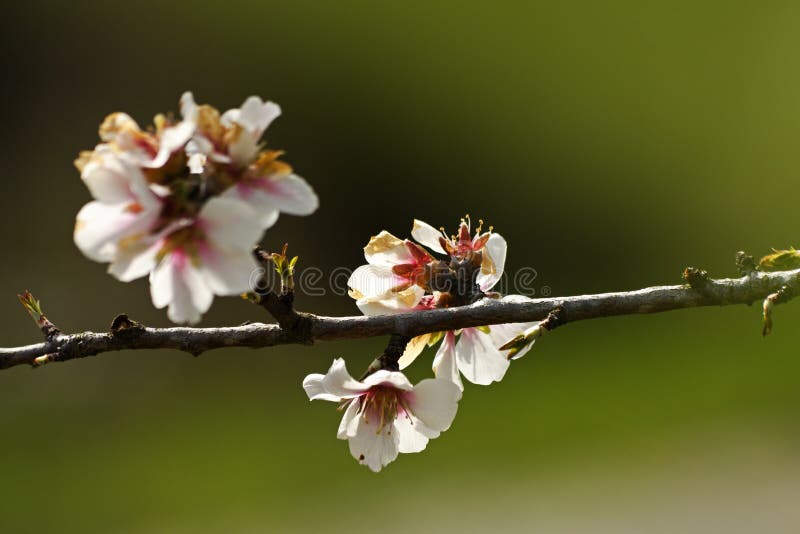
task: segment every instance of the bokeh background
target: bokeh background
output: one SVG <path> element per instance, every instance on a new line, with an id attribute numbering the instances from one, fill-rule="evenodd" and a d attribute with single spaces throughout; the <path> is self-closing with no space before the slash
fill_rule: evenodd
<path id="1" fill-rule="evenodd" d="M 799 244 L 796 204 L 800 194 L 800 6 L 795 2 L 305 2 L 49 2 L 31 0 L 4 5 L 2 188 L 0 211 L 4 242 L 0 272 L 1 344 L 10 346 L 38 341 L 39 335 L 14 296 L 27 288 L 40 298 L 48 315 L 65 331 L 104 329 L 120 311 L 151 325 L 169 325 L 164 312 L 152 309 L 145 281 L 122 285 L 76 251 L 71 238 L 74 215 L 89 196 L 71 162 L 79 151 L 95 145 L 97 124 L 111 111 L 126 110 L 144 125 L 159 111 L 174 110 L 184 89 L 223 109 L 238 106 L 250 93 L 278 101 L 285 111 L 266 136 L 314 186 L 322 199 L 320 211 L 308 218 L 283 216 L 263 239 L 269 249 L 288 241 L 306 268 L 356 267 L 368 236 L 384 228 L 405 236 L 414 217 L 451 228 L 465 212 L 489 222 L 510 241 L 508 269 L 536 268 L 535 290 L 567 295 L 677 282 L 685 265 L 704 267 L 717 276 L 735 275 L 733 253 Z M 171 351 L 117 353 L 38 369 L 18 368 L 0 372 L 0 532 L 421 532 L 794 533 L 800 526 L 800 362 L 797 345 L 800 303 L 778 308 L 774 334 L 762 340 L 758 305 L 681 311 L 654 316 L 611 318 L 567 326 L 548 336 L 493 387 L 468 386 L 455 425 L 422 454 L 402 456 L 378 476 L 357 465 L 335 433 L 339 416 L 328 402 L 309 404 L 299 384 L 306 373 L 324 371 L 334 357 L 343 356 L 356 374 L 381 350 L 385 339 L 324 343 L 316 346 L 210 352 L 198 358 Z M 261 310 L 231 297 L 217 300 L 203 325 L 227 325 L 266 318 Z M 349 298 L 298 296 L 300 308 L 327 314 L 357 314 Z M 429 375 L 430 351 L 410 370 L 415 379 Z"/>

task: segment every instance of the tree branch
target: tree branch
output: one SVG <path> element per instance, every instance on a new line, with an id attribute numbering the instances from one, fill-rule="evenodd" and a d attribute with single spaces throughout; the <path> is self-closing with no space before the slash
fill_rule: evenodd
<path id="1" fill-rule="evenodd" d="M 381 316 L 330 317 L 304 314 L 297 328 L 283 328 L 279 325 L 255 323 L 232 327 L 210 328 L 151 328 L 140 325 L 123 316 L 116 317 L 109 332 L 88 332 L 70 335 L 58 334 L 41 343 L 19 347 L 0 349 L 0 369 L 23 364 L 35 365 L 92 356 L 109 351 L 171 348 L 197 355 L 209 350 L 226 347 L 260 348 L 286 344 L 310 344 L 314 342 L 393 335 L 409 338 L 426 333 L 502 323 L 542 321 L 552 311 L 559 308 L 559 324 L 589 319 L 621 315 L 654 313 L 685 308 L 720 305 L 747 304 L 762 300 L 786 287 L 797 292 L 800 281 L 800 269 L 767 273 L 755 272 L 741 278 L 712 280 L 701 271 L 687 269 L 685 275 L 690 284 L 650 287 L 634 291 L 524 300 L 512 297 L 501 299 L 484 299 L 466 306 Z"/>

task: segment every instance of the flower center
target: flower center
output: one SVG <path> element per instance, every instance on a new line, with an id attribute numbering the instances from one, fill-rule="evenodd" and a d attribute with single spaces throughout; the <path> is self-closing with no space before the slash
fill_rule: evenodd
<path id="1" fill-rule="evenodd" d="M 379 385 L 373 387 L 358 400 L 360 403 L 359 412 L 360 416 L 364 418 L 365 422 L 369 422 L 373 419 L 378 421 L 378 427 L 376 433 L 380 434 L 386 426 L 390 427 L 397 417 L 398 413 L 407 417 L 409 412 L 408 406 L 401 391 L 394 387 Z"/>

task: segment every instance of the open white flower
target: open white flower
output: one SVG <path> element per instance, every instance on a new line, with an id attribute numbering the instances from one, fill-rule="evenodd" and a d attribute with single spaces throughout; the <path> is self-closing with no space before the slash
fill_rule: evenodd
<path id="1" fill-rule="evenodd" d="M 150 287 L 153 304 L 157 308 L 168 307 L 168 316 L 173 322 L 195 324 L 209 308 L 215 295 L 224 296 L 237 295 L 250 290 L 250 276 L 258 268 L 251 251 L 253 244 L 259 240 L 262 230 L 258 223 L 258 216 L 248 205 L 231 199 L 212 198 L 203 207 L 196 219 L 165 237 L 156 246 L 149 249 L 154 266 L 150 274 Z"/>
<path id="2" fill-rule="evenodd" d="M 399 453 L 412 453 L 424 450 L 429 440 L 437 437 L 451 425 L 456 413 L 462 391 L 450 381 L 437 379 L 426 379 L 413 386 L 403 373 L 384 370 L 378 371 L 368 376 L 362 381 L 355 380 L 347 371 L 344 360 L 336 358 L 326 375 L 318 374 L 308 375 L 303 382 L 303 387 L 310 400 L 325 400 L 344 404 L 346 409 L 337 434 L 338 439 L 348 439 L 351 455 L 376 473 L 395 459 Z"/>
<path id="3" fill-rule="evenodd" d="M 118 272 L 118 266 L 114 265 L 122 251 L 132 251 L 145 238 L 157 223 L 162 207 L 161 199 L 148 184 L 140 169 L 123 159 L 107 145 L 99 145 L 94 152 L 83 154 L 76 164 L 81 171 L 81 176 L 95 200 L 86 204 L 77 215 L 74 233 L 74 242 L 87 257 L 97 262 L 113 262 L 110 271 L 114 274 Z"/>

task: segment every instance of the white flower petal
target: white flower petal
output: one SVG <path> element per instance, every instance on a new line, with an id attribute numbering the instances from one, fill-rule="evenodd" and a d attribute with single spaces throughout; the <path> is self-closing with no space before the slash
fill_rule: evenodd
<path id="1" fill-rule="evenodd" d="M 319 199 L 311 186 L 300 176 L 293 174 L 267 180 L 264 182 L 271 201 L 276 209 L 284 213 L 300 216 L 304 216 L 309 215 L 316 211 L 319 205 Z"/>
<path id="2" fill-rule="evenodd" d="M 140 233 L 148 228 L 156 219 L 158 213 L 135 213 L 130 210 L 128 204 L 106 204 L 94 201 L 85 205 L 77 215 L 74 233 L 74 241 L 77 247 L 90 259 L 101 262 L 107 262 L 112 260 L 118 248 L 117 243 L 120 239 Z"/>
<path id="3" fill-rule="evenodd" d="M 258 138 L 281 113 L 281 108 L 276 104 L 270 101 L 264 102 L 257 96 L 249 96 L 238 110 L 229 110 L 222 115 L 221 120 L 224 125 L 230 125 L 235 122 Z"/>
<path id="4" fill-rule="evenodd" d="M 415 285 L 406 290 L 399 292 L 391 292 L 381 296 L 369 298 L 361 298 L 357 299 L 356 304 L 361 312 L 368 316 L 404 313 L 411 312 L 424 296 L 425 290 Z"/>
<path id="5" fill-rule="evenodd" d="M 248 252 L 260 239 L 263 233 L 258 214 L 249 206 L 245 203 L 231 198 L 213 197 L 205 204 L 199 215 L 202 227 L 209 242 L 215 249 L 230 250 L 244 250 Z"/>
<path id="6" fill-rule="evenodd" d="M 241 168 L 245 168 L 257 158 L 260 147 L 260 145 L 257 137 L 251 133 L 244 130 L 239 130 L 237 136 L 228 143 L 227 152 L 232 162 L 236 163 Z"/>
<path id="7" fill-rule="evenodd" d="M 434 228 L 430 225 L 414 218 L 412 231 L 411 233 L 413 238 L 422 245 L 440 254 L 446 254 L 440 243 L 440 238 L 442 237 L 442 233 Z"/>
<path id="8" fill-rule="evenodd" d="M 89 160 L 83 168 L 81 176 L 93 197 L 101 202 L 113 204 L 132 200 L 130 185 L 134 180 L 145 184 L 145 178 L 137 167 L 127 164 L 110 149 L 108 145 L 98 145 Z"/>
<path id="9" fill-rule="evenodd" d="M 192 92 L 186 91 L 182 95 L 179 101 L 180 109 L 182 115 L 184 119 L 192 123 L 196 122 L 198 113 L 198 107 L 194 99 Z"/>
<path id="10" fill-rule="evenodd" d="M 402 372 L 383 370 L 379 370 L 364 378 L 363 384 L 369 387 L 381 385 L 386 386 L 390 386 L 399 390 L 405 391 L 409 391 L 413 389 L 413 386 L 406 376 Z"/>
<path id="11" fill-rule="evenodd" d="M 227 189 L 222 195 L 222 198 L 226 198 L 235 199 L 243 202 L 250 206 L 256 213 L 259 219 L 259 225 L 262 230 L 266 229 L 274 225 L 278 218 L 279 214 L 279 210 L 275 207 L 269 194 L 260 189 L 255 189 L 248 184 L 247 181 L 242 181 Z"/>
<path id="12" fill-rule="evenodd" d="M 156 266 L 156 256 L 160 247 L 160 242 L 157 240 L 142 238 L 141 239 L 123 242 L 117 247 L 115 255 L 109 266 L 108 271 L 114 277 L 123 282 L 129 282 L 147 275 Z"/>
<path id="13" fill-rule="evenodd" d="M 329 370 L 323 379 L 322 386 L 327 393 L 342 398 L 353 398 L 361 395 L 369 389 L 367 385 L 354 379 L 347 371 L 345 361 L 340 358 L 336 358 L 333 362 Z"/>
<path id="14" fill-rule="evenodd" d="M 209 309 L 213 299 L 213 293 L 204 280 L 201 274 L 191 263 L 183 252 L 173 252 L 163 259 L 150 274 L 151 297 L 155 308 L 162 308 L 168 305 L 168 316 L 172 322 L 193 324 L 199 322 L 203 313 Z"/>
<path id="15" fill-rule="evenodd" d="M 406 280 L 394 274 L 390 268 L 371 265 L 362 265 L 353 272 L 347 282 L 349 287 L 357 292 L 361 298 L 389 297 L 392 290 L 396 287 L 407 284 Z"/>
<path id="16" fill-rule="evenodd" d="M 448 331 L 445 335 L 433 361 L 433 370 L 436 378 L 441 379 L 448 380 L 454 383 L 459 389 L 463 391 L 463 385 L 456 362 L 455 351 L 456 341 L 454 332 Z"/>
<path id="17" fill-rule="evenodd" d="M 348 405 L 344 413 L 337 432 L 337 439 L 347 439 L 355 435 L 357 430 L 360 404 L 357 399 L 353 399 Z M 321 396 L 317 398 L 322 398 Z"/>
<path id="18" fill-rule="evenodd" d="M 500 381 L 505 374 L 510 364 L 506 357 L 494 345 L 490 336 L 474 328 L 467 328 L 462 331 L 461 336 L 456 345 L 456 361 L 459 369 L 466 379 L 475 384 L 487 385 L 495 381 Z"/>
<path id="19" fill-rule="evenodd" d="M 428 434 L 432 433 L 420 420 L 407 413 L 398 413 L 393 425 L 393 432 L 396 434 L 398 451 L 401 453 L 415 453 L 420 452 L 426 448 L 429 438 Z"/>
<path id="20" fill-rule="evenodd" d="M 211 249 L 201 254 L 201 270 L 206 283 L 216 295 L 225 296 L 238 295 L 252 290 L 251 281 L 253 275 L 259 267 L 250 251 L 244 250 L 227 252 L 222 250 Z"/>
<path id="21" fill-rule="evenodd" d="M 478 275 L 476 280 L 478 284 L 483 291 L 487 291 L 493 287 L 501 278 L 503 274 L 507 250 L 507 244 L 504 238 L 498 234 L 491 234 L 483 249 L 483 261 L 481 267 L 481 271 Z"/>
<path id="22" fill-rule="evenodd" d="M 172 154 L 182 149 L 189 141 L 195 133 L 196 125 L 193 121 L 185 120 L 173 126 L 164 128 L 159 137 L 159 151 L 153 160 L 147 163 L 145 167 L 154 168 L 159 168 L 166 164 Z"/>
<path id="23" fill-rule="evenodd" d="M 448 429 L 452 423 L 457 412 L 458 402 L 461 398 L 462 392 L 454 383 L 448 380 L 436 379 L 424 379 L 415 386 L 413 392 L 408 396 L 410 408 L 414 416 L 421 420 L 424 425 L 434 431 L 442 432 Z"/>
<path id="24" fill-rule="evenodd" d="M 398 454 L 397 441 L 397 436 L 389 432 L 393 425 L 386 425 L 379 433 L 379 417 L 357 417 L 358 425 L 354 435 L 348 439 L 350 451 L 354 458 L 358 460 L 360 464 L 368 466 L 373 472 L 377 472 L 397 458 Z"/>
<path id="25" fill-rule="evenodd" d="M 328 393 L 324 386 L 324 381 L 325 375 L 316 373 L 314 374 L 307 375 L 303 381 L 303 388 L 311 401 L 316 400 L 324 400 L 333 402 L 337 402 L 341 401 L 341 397 Z"/>

